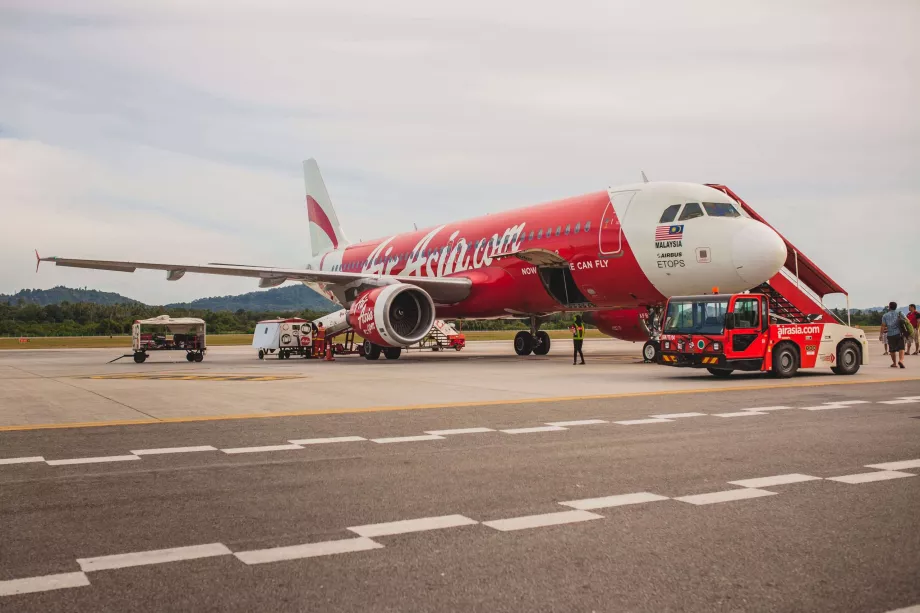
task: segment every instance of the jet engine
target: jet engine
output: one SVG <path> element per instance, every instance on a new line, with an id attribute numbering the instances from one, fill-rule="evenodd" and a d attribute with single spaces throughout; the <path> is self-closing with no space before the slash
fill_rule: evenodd
<path id="1" fill-rule="evenodd" d="M 350 307 L 348 314 L 348 324 L 361 336 L 372 343 L 384 347 L 404 347 L 419 342 L 430 332 L 435 320 L 435 306 L 429 294 L 421 288 L 403 283 L 397 283 L 368 290 L 360 294 Z"/>
<path id="2" fill-rule="evenodd" d="M 649 340 L 651 335 L 648 326 L 648 311 L 644 308 L 625 308 L 585 313 L 584 318 L 586 322 L 595 325 L 601 333 L 622 340 L 636 342 L 644 342 Z"/>

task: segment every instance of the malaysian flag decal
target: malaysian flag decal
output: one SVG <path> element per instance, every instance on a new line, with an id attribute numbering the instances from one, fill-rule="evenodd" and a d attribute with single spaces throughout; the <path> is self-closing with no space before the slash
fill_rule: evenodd
<path id="1" fill-rule="evenodd" d="M 656 228 L 655 239 L 657 241 L 678 240 L 682 240 L 683 229 L 684 225 L 661 225 Z"/>

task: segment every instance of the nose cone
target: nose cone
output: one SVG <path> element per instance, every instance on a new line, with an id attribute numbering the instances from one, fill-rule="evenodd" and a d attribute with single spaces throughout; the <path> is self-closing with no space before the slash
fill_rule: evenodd
<path id="1" fill-rule="evenodd" d="M 787 250 L 784 242 L 776 232 L 762 223 L 751 220 L 733 237 L 732 257 L 737 274 L 752 288 L 766 281 L 775 275 L 783 266 L 787 257 Z"/>

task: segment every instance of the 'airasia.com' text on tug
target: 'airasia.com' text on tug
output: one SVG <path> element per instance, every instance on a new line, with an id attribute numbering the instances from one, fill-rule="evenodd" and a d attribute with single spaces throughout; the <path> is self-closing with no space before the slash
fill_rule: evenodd
<path id="1" fill-rule="evenodd" d="M 706 293 L 716 286 L 723 292 L 741 292 L 763 284 L 777 274 L 787 260 L 786 242 L 769 226 L 741 212 L 735 199 L 719 189 L 700 184 L 659 182 L 633 184 L 548 203 L 353 244 L 345 236 L 315 161 L 307 160 L 304 169 L 313 258 L 304 270 L 221 264 L 195 265 L 61 258 L 38 258 L 62 266 L 132 272 L 138 268 L 164 270 L 172 282 L 190 272 L 259 278 L 259 287 L 273 287 L 290 280 L 306 282 L 344 307 L 323 319 L 329 337 L 351 328 L 365 339 L 366 357 L 379 357 L 381 347 L 406 347 L 426 337 L 436 318 L 528 318 L 531 328 L 514 339 L 517 354 L 548 353 L 550 337 L 538 328 L 545 316 L 563 311 L 619 312 L 634 320 L 651 309 L 661 308 L 669 296 Z"/>

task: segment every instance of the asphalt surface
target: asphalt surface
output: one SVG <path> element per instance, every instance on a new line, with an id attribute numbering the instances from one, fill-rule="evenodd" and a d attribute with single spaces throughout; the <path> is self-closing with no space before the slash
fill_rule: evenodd
<path id="1" fill-rule="evenodd" d="M 8 432 L 0 434 L 0 611 L 784 611 L 885 612 L 920 603 L 920 383 L 889 383 L 652 395 L 399 411 Z M 19 589 L 47 589 L 54 580 L 82 585 L 15 595 Z M 571 502 L 640 493 L 620 507 L 613 501 Z M 97 557 L 191 547 L 176 552 L 90 560 Z M 363 526 L 421 518 L 442 518 L 395 526 Z M 763 486 L 743 480 L 793 474 Z M 478 429 L 464 434 L 425 434 L 451 429 Z M 717 492 L 729 500 L 687 498 Z M 341 437 L 346 441 L 289 443 Z M 679 413 L 702 413 L 694 416 L 652 418 Z M 394 437 L 430 437 L 388 443 Z"/>

